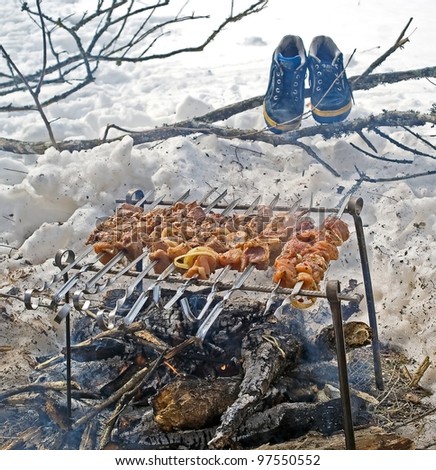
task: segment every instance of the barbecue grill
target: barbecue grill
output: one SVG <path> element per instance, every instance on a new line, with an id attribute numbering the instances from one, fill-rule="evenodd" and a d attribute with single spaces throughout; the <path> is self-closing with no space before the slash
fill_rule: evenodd
<path id="1" fill-rule="evenodd" d="M 311 298 L 324 298 L 328 301 L 334 326 L 344 427 L 347 449 L 355 448 L 346 354 L 343 331 L 342 302 L 359 302 L 361 297 L 341 291 L 340 281 L 325 279 L 323 291 L 302 290 L 302 283 L 298 283 L 293 289 L 282 288 L 270 282 L 255 285 L 249 280 L 253 278 L 254 266 L 250 265 L 241 273 L 233 273 L 225 268 L 218 271 L 206 281 L 195 278 L 186 279 L 180 275 L 172 264 L 160 274 L 155 274 L 153 268 L 157 262 L 148 261 L 146 250 L 133 260 L 126 260 L 125 253 L 119 251 L 106 265 L 100 262 L 102 255 L 94 252 L 91 245 L 77 255 L 69 249 L 59 251 L 54 258 L 54 263 L 60 270 L 50 279 L 24 293 L 24 302 L 27 309 L 36 309 L 42 306 L 47 307 L 55 312 L 56 323 L 66 322 L 66 336 L 67 400 L 68 414 L 71 415 L 71 357 L 70 312 L 77 311 L 93 317 L 102 329 L 110 329 L 118 325 L 129 325 L 149 304 L 160 305 L 162 309 L 168 309 L 178 302 L 185 316 L 199 324 L 195 340 L 201 342 L 205 340 L 210 329 L 225 306 L 227 299 L 237 291 L 243 295 L 263 296 L 265 300 L 265 311 L 271 308 L 274 299 L 280 299 L 281 303 L 274 313 L 278 316 L 296 296 Z M 300 207 L 300 200 L 291 207 L 280 205 L 278 195 L 268 204 L 277 213 L 295 211 L 297 207 L 300 212 L 319 214 L 320 219 L 330 214 L 340 217 L 350 216 L 353 220 L 360 258 L 369 323 L 372 330 L 372 351 L 375 382 L 378 389 L 383 390 L 383 385 L 377 324 L 370 270 L 361 215 L 363 204 L 362 198 L 347 198 L 337 208 L 315 207 L 310 203 L 308 207 Z M 243 204 L 236 199 L 224 205 L 227 192 L 213 188 L 199 202 L 205 212 L 218 211 L 225 216 L 238 211 L 246 215 L 255 213 L 261 199 L 260 195 L 250 204 Z M 158 207 L 171 206 L 176 202 L 189 200 L 189 190 L 176 201 L 167 201 L 164 196 L 157 196 L 154 190 L 145 192 L 140 189 L 134 189 L 127 194 L 125 199 L 116 201 L 142 207 L 145 213 Z M 209 293 L 206 304 L 197 317 L 193 314 L 185 297 L 187 293 L 199 288 L 207 288 Z M 115 308 L 103 308 L 101 298 L 111 288 L 119 283 L 124 285 L 124 295 L 116 301 Z M 166 304 L 162 304 L 161 290 L 164 285 L 172 286 L 174 294 Z M 221 293 L 221 300 L 212 307 L 214 298 Z M 127 301 L 135 294 L 133 305 Z"/>

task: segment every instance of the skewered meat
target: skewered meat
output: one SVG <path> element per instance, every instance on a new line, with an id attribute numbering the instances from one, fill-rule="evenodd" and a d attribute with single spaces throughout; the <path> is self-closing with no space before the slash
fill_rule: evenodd
<path id="1" fill-rule="evenodd" d="M 154 265 L 154 270 L 156 274 L 161 274 L 172 262 L 171 258 L 168 256 L 167 252 L 162 249 L 157 249 L 159 250 L 154 251 L 149 254 L 149 259 L 151 262 L 155 261 L 157 262 L 155 266 Z"/>
<path id="2" fill-rule="evenodd" d="M 154 209 L 146 214 L 140 207 L 123 204 L 114 216 L 103 221 L 90 235 L 85 243 L 94 245 L 95 252 L 101 254 L 100 261 L 106 263 L 122 250 L 130 261 L 136 259 L 144 249 L 148 249 L 150 261 L 156 261 L 155 272 L 160 275 L 171 263 L 187 278 L 208 279 L 214 271 L 229 265 L 232 270 L 244 271 L 247 266 L 253 265 L 261 271 L 273 266 L 273 280 L 282 287 L 291 288 L 301 281 L 303 290 L 317 291 L 331 260 L 337 260 L 339 255 L 338 247 L 350 237 L 347 224 L 335 216 L 329 216 L 317 230 L 311 218 L 292 213 L 274 215 L 271 206 L 260 206 L 256 215 L 245 215 L 236 213 L 230 216 L 205 211 L 196 201 L 189 203 L 179 202 L 167 207 Z M 297 299 L 293 305 L 301 307 L 311 305 L 313 299 L 301 301 Z"/>
<path id="3" fill-rule="evenodd" d="M 219 255 L 211 248 L 203 246 L 199 246 L 192 249 L 174 259 L 174 263 L 176 267 L 186 270 L 185 277 L 190 278 L 196 276 L 202 279 L 208 279 L 210 276 L 216 269 L 219 263 Z"/>
<path id="4" fill-rule="evenodd" d="M 302 289 L 309 290 L 318 291 L 320 282 L 324 277 L 324 275 L 330 261 L 338 259 L 339 252 L 337 247 L 349 238 L 348 226 L 342 221 L 336 217 L 330 216 L 325 221 L 319 230 L 313 229 L 296 233 L 284 246 L 282 253 L 277 258 L 274 265 L 274 274 L 273 278 L 274 282 L 279 283 L 281 287 L 293 288 L 297 282 L 303 281 Z"/>
<path id="5" fill-rule="evenodd" d="M 216 253 L 224 253 L 256 238 L 264 240 L 261 244 L 263 248 L 251 246 L 245 257 L 252 257 L 255 251 L 266 253 L 266 245 L 272 262 L 281 251 L 284 241 L 288 239 L 295 225 L 294 216 L 286 215 L 274 216 L 271 206 L 261 206 L 256 215 L 248 215 L 234 214 L 229 216 L 213 213 L 206 214 L 203 208 L 195 202 L 187 203 L 179 202 L 167 208 L 156 208 L 146 214 L 138 207 L 123 203 L 115 215 L 102 222 L 89 236 L 85 244 L 94 244 L 95 251 L 105 253 L 100 260 L 105 264 L 120 251 L 124 251 L 129 259 L 133 259 L 145 248 L 152 253 L 160 249 L 165 251 L 170 261 L 193 248 L 200 246 L 211 247 Z M 159 252 L 154 255 L 162 261 L 158 266 L 163 267 L 163 255 Z M 176 252 L 182 247 L 187 248 L 181 253 Z M 255 261 L 260 266 L 261 262 Z"/>
<path id="6" fill-rule="evenodd" d="M 239 269 L 242 271 L 250 264 L 254 265 L 258 270 L 264 270 L 268 268 L 270 263 L 270 252 L 269 248 L 268 243 L 258 240 L 254 239 L 243 244 L 241 268 Z"/>

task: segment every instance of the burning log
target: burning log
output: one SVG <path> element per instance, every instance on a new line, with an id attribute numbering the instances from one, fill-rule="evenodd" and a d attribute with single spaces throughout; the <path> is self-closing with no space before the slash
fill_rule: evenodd
<path id="1" fill-rule="evenodd" d="M 221 415 L 237 398 L 240 382 L 239 378 L 219 378 L 212 380 L 201 380 L 194 378 L 187 378 L 178 380 L 167 385 L 160 390 L 153 400 L 154 418 L 160 429 L 167 432 L 176 430 L 199 429 L 217 424 Z"/>
<path id="2" fill-rule="evenodd" d="M 370 327 L 366 323 L 358 321 L 353 321 L 344 323 L 343 328 L 346 351 L 370 345 L 372 340 L 372 332 Z M 315 341 L 315 346 L 319 355 L 319 359 L 326 360 L 332 359 L 336 354 L 334 326 L 330 325 L 321 330 Z"/>
<path id="3" fill-rule="evenodd" d="M 267 442 L 273 443 L 298 437 L 306 434 L 310 431 L 317 431 L 324 434 L 330 435 L 342 428 L 342 422 L 341 403 L 340 399 L 334 399 L 326 402 L 314 403 L 283 403 L 272 407 L 260 412 L 255 412 L 236 430 L 226 448 L 233 447 L 250 449 L 255 448 Z M 217 434 L 217 427 L 202 428 L 202 429 L 163 433 L 158 429 L 151 427 L 149 421 L 137 419 L 136 425 L 124 430 L 118 430 L 113 435 L 112 445 L 122 449 L 159 449 L 163 450 L 174 449 L 191 449 L 202 450 L 211 448 L 210 443 Z M 365 402 L 356 397 L 352 399 L 355 425 L 368 425 L 371 420 L 370 416 L 367 412 Z"/>
<path id="4" fill-rule="evenodd" d="M 248 416 L 254 412 L 255 407 L 265 395 L 274 379 L 278 377 L 284 368 L 296 365 L 300 354 L 301 344 L 292 333 L 283 330 L 283 324 L 264 324 L 249 331 L 242 344 L 242 350 L 241 354 L 243 363 L 244 375 L 237 400 L 229 407 L 222 417 L 221 422 L 214 437 L 209 443 L 210 448 L 221 449 L 230 445 L 232 437 Z"/>
<path id="5" fill-rule="evenodd" d="M 340 399 L 333 399 L 325 402 L 309 403 L 283 403 L 254 415 L 239 429 L 235 441 L 240 445 L 250 448 L 257 447 L 263 443 L 268 442 L 273 443 L 302 436 L 311 431 L 317 431 L 325 435 L 330 435 L 343 428 L 342 412 Z M 367 410 L 366 402 L 357 397 L 352 396 L 352 406 L 354 425 L 359 426 L 371 423 L 371 417 Z"/>

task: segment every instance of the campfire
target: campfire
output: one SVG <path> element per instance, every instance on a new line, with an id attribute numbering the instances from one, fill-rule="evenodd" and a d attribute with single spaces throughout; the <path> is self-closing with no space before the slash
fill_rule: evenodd
<path id="1" fill-rule="evenodd" d="M 361 217 L 362 199 L 347 199 L 339 208 L 301 207 L 298 200 L 292 207 L 278 206 L 278 198 L 263 206 L 258 198 L 247 206 L 236 200 L 224 206 L 225 191 L 209 203 L 212 192 L 199 201 L 186 202 L 189 192 L 174 202 L 137 190 L 130 192 L 114 216 L 100 223 L 87 239 L 88 246 L 79 256 L 67 249 L 54 257 L 60 273 L 22 294 L 27 309 L 51 309 L 56 322 L 65 324 L 65 347 L 56 357 L 40 358 L 30 385 L 1 392 L 3 429 L 16 438 L 5 443 L 4 448 L 93 449 L 250 449 L 269 444 L 279 444 L 316 431 L 327 437 L 341 431 L 347 448 L 356 448 L 356 428 L 372 424 L 370 408 L 374 400 L 372 392 L 383 389 L 379 342 L 368 260 Z M 342 291 L 338 281 L 328 279 L 329 264 L 339 257 L 342 243 L 354 243 L 359 251 L 365 295 L 354 294 L 355 280 Z M 311 327 L 309 313 L 319 299 L 331 320 L 315 332 Z M 348 320 L 366 298 L 369 323 Z M 356 241 L 349 233 L 345 217 L 353 219 Z"/>

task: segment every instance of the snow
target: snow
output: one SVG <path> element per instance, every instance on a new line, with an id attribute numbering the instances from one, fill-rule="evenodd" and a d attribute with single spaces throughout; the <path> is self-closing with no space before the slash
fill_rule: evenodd
<path id="1" fill-rule="evenodd" d="M 300 148 L 285 145 L 277 147 L 258 141 L 226 140 L 204 135 L 171 138 L 166 141 L 134 146 L 130 137 L 78 153 L 48 149 L 44 155 L 19 155 L 0 151 L 0 290 L 5 293 L 12 277 L 26 287 L 53 271 L 51 260 L 58 249 L 67 247 L 79 252 L 98 218 L 113 214 L 117 202 L 132 188 L 153 189 L 174 199 L 191 187 L 191 198 L 201 198 L 211 186 L 229 190 L 228 201 L 237 196 L 249 204 L 259 193 L 265 203 L 279 193 L 283 204 L 289 204 L 301 197 L 306 205 L 312 192 L 316 205 L 337 206 L 359 177 L 356 169 L 378 179 L 434 171 L 434 150 L 403 129 L 385 129 L 394 138 L 433 157 L 417 156 L 399 148 L 371 132 L 370 138 L 381 156 L 409 163 L 390 163 L 368 157 L 350 146 L 350 142 L 366 148 L 358 135 L 326 141 L 318 135 L 306 140 L 341 176 L 335 177 Z M 357 75 L 392 45 L 411 16 L 410 42 L 390 56 L 375 72 L 407 70 L 435 65 L 435 0 L 338 0 L 291 3 L 285 0 L 271 0 L 265 10 L 227 28 L 204 52 L 179 55 L 165 60 L 117 66 L 102 62 L 93 83 L 65 100 L 48 107 L 47 112 L 57 139 L 100 139 L 107 124 L 115 124 L 127 129 L 142 130 L 183 120 L 266 92 L 271 54 L 283 35 L 300 34 L 308 50 L 312 37 L 321 34 L 330 35 L 348 58 L 355 52 L 347 70 L 348 76 Z M 434 274 L 436 263 L 436 193 L 433 175 L 398 181 L 362 184 L 355 195 L 364 199 L 363 213 L 381 341 L 400 348 L 418 364 L 428 355 L 432 363 L 421 384 L 436 393 L 436 335 Z M 355 104 L 348 120 L 379 113 L 386 109 L 428 111 L 436 100 L 435 83 L 423 79 L 354 92 Z M 37 69 L 40 63 L 40 40 L 26 40 L 36 29 L 25 13 L 20 13 L 20 1 L 7 1 L 2 7 L 2 38 L 4 47 L 25 72 Z M 47 140 L 45 126 L 35 113 L 0 113 L 0 136 L 27 141 Z M 328 274 L 346 285 L 349 279 L 362 279 L 356 246 L 349 244 L 341 252 L 341 257 Z M 39 313 L 29 312 L 17 303 L 21 320 L 35 314 L 50 332 L 46 340 L 34 345 L 21 336 L 20 343 L 44 353 L 63 342 L 58 329 Z M 262 130 L 264 125 L 260 107 L 229 118 L 224 124 L 236 128 Z M 228 11 L 230 2 L 208 2 L 190 1 L 185 12 L 211 12 L 213 24 Z M 210 26 L 206 23 L 192 28 L 182 22 L 166 40 L 170 46 L 197 37 Z M 59 2 L 44 0 L 43 9 L 63 15 L 80 12 L 84 1 Z M 414 129 L 434 144 L 435 131 L 430 126 Z M 0 327 L 0 345 L 9 343 L 10 329 Z M 186 1 L 176 0 L 173 8 L 177 13 Z M 0 370 L 18 373 L 10 363 Z M 315 125 L 310 115 L 302 126 Z M 0 105 L 8 104 L 10 97 L 0 97 Z M 30 102 L 24 92 L 20 99 Z M 252 2 L 236 1 L 235 6 Z M 436 404 L 435 394 L 429 399 Z"/>

